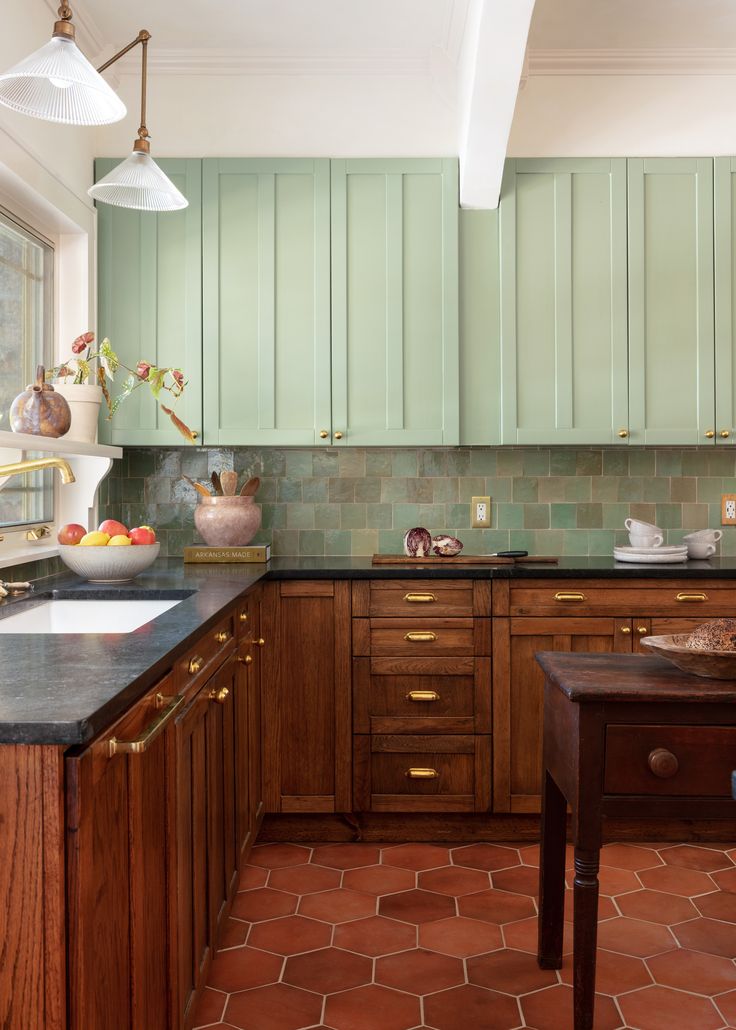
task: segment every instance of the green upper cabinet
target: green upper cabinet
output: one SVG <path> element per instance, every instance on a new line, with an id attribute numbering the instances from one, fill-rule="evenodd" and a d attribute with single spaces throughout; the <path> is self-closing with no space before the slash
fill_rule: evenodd
<path id="1" fill-rule="evenodd" d="M 458 326 L 458 177 L 456 160 L 385 160 L 364 159 L 331 161 L 332 329 L 332 440 L 354 445 L 450 445 L 459 443 Z"/>
<path id="2" fill-rule="evenodd" d="M 631 444 L 702 444 L 713 437 L 715 424 L 714 386 L 713 160 L 681 158 L 677 159 L 629 159 L 628 164 L 629 319 L 629 424 Z"/>
<path id="3" fill-rule="evenodd" d="M 715 440 L 716 444 L 729 444 L 736 440 L 736 158 L 725 157 L 714 160 L 715 255 Z"/>
<path id="4" fill-rule="evenodd" d="M 107 336 L 123 362 L 134 369 L 141 358 L 159 367 L 182 367 L 189 384 L 174 408 L 183 421 L 201 437 L 202 421 L 201 274 L 201 160 L 158 159 L 158 163 L 189 201 L 189 206 L 181 211 L 157 214 L 98 204 L 98 336 Z M 144 386 L 133 393 L 117 411 L 112 421 L 100 420 L 100 441 L 114 444 L 147 445 L 181 444 L 184 440 Z M 94 165 L 97 180 L 118 164 L 120 160 L 98 159 Z"/>
<path id="5" fill-rule="evenodd" d="M 329 160 L 205 159 L 203 163 L 203 306 L 205 443 L 210 444 L 248 445 L 312 445 L 330 430 L 330 183 Z"/>
<path id="6" fill-rule="evenodd" d="M 626 159 L 552 160 L 507 161 L 500 205 L 501 303 L 501 441 L 505 444 L 605 444 L 625 442 L 618 434 L 627 424 Z M 494 381 L 487 382 L 489 392 L 499 389 Z"/>

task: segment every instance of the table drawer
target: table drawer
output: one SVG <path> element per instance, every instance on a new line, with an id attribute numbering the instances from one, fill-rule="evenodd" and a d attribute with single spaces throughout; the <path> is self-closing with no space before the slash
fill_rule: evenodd
<path id="1" fill-rule="evenodd" d="M 472 618 L 462 619 L 458 618 L 436 619 L 417 618 L 416 620 L 402 619 L 370 619 L 370 655 L 375 656 L 411 655 L 422 656 L 434 655 L 453 656 L 474 655 L 474 622 Z"/>
<path id="2" fill-rule="evenodd" d="M 390 617 L 395 616 L 413 618 L 430 616 L 469 617 L 473 616 L 473 581 L 395 580 L 371 581 L 368 614 L 372 617 Z"/>
<path id="3" fill-rule="evenodd" d="M 221 663 L 234 646 L 236 627 L 237 610 L 233 610 L 210 629 L 206 631 L 188 651 L 176 661 L 174 668 L 178 687 L 187 690 L 193 685 L 200 685 Z"/>
<path id="4" fill-rule="evenodd" d="M 633 585 L 618 585 L 612 581 L 582 580 L 569 583 L 560 580 L 541 583 L 512 584 L 510 588 L 510 615 L 551 615 L 564 614 L 633 616 L 654 614 L 707 619 L 736 613 L 736 588 L 711 581 L 707 583 L 679 580 L 666 585 L 661 582 L 644 581 Z"/>
<path id="5" fill-rule="evenodd" d="M 621 794 L 716 797 L 730 796 L 730 771 L 736 767 L 736 726 L 634 725 L 609 725 L 606 729 L 604 792 L 608 794 Z"/>

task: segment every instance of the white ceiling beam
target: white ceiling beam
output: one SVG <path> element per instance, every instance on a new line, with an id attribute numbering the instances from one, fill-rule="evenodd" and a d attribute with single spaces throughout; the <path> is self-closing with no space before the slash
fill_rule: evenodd
<path id="1" fill-rule="evenodd" d="M 498 206 L 505 157 L 524 61 L 534 0 L 471 0 L 459 66 L 459 104 L 460 126 L 459 152 L 460 162 L 460 202 L 462 207 L 492 209 Z"/>

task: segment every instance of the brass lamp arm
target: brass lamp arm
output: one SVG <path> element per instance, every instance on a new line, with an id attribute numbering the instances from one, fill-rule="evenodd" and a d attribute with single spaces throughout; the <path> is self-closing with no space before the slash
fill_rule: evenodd
<path id="1" fill-rule="evenodd" d="M 152 34 L 146 30 L 140 30 L 137 36 L 128 44 L 107 61 L 96 69 L 100 74 L 140 43 L 142 47 L 141 101 L 141 115 L 138 133 L 138 139 L 134 145 L 134 149 L 143 151 L 147 153 L 149 148 L 147 140 L 149 135 L 146 125 L 147 63 L 147 46 Z"/>

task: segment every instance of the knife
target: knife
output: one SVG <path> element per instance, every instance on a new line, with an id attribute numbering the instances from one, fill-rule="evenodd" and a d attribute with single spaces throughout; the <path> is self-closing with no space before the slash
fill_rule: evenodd
<path id="1" fill-rule="evenodd" d="M 512 558 L 518 558 L 527 557 L 529 553 L 527 550 L 508 550 L 510 551 L 493 552 L 495 553 L 479 555 L 479 557 L 489 557 Z"/>

